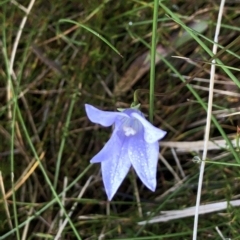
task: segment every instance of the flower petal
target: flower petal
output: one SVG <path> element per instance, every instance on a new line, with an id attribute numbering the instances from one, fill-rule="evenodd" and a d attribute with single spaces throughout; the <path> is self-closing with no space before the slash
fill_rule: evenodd
<path id="1" fill-rule="evenodd" d="M 128 115 L 122 112 L 119 112 L 103 111 L 96 108 L 91 105 L 87 104 L 85 104 L 85 108 L 87 115 L 91 122 L 100 124 L 101 125 L 107 127 L 112 125 L 115 121 L 116 117 L 120 116 L 127 117 L 128 117 Z"/>
<path id="2" fill-rule="evenodd" d="M 92 163 L 96 163 L 106 161 L 112 161 L 116 158 L 118 158 L 120 154 L 120 150 L 123 143 L 122 142 L 117 133 L 118 129 L 116 128 L 115 128 L 110 139 L 108 141 L 104 146 L 101 151 L 92 158 L 90 162 Z"/>
<path id="3" fill-rule="evenodd" d="M 165 136 L 167 132 L 155 127 L 143 117 L 140 115 L 136 113 L 132 113 L 131 116 L 137 119 L 141 122 L 144 127 L 144 137 L 145 141 L 149 143 L 153 143 L 161 139 Z"/>
<path id="4" fill-rule="evenodd" d="M 141 134 L 138 134 L 129 141 L 128 148 L 128 152 L 130 159 L 131 162 L 137 174 L 141 180 L 150 190 L 155 191 L 156 187 L 156 176 L 157 164 L 158 160 L 159 146 L 158 142 L 150 143 L 148 143 L 145 141 L 143 133 L 139 133 Z"/>
<path id="5" fill-rule="evenodd" d="M 111 152 L 111 159 L 106 161 L 102 161 L 101 165 L 103 181 L 104 183 L 105 190 L 109 200 L 111 200 L 121 184 L 128 172 L 131 166 L 131 163 L 128 156 L 127 146 L 127 142 L 124 140 L 121 145 L 118 145 L 118 152 L 113 152 L 113 149 Z"/>

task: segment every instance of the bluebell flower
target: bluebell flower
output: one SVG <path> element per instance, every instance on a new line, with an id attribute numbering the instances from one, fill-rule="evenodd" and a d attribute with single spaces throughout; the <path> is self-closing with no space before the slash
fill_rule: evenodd
<path id="1" fill-rule="evenodd" d="M 96 123 L 106 127 L 114 125 L 114 129 L 111 137 L 100 152 L 91 159 L 91 163 L 101 163 L 102 179 L 103 177 L 104 186 L 109 200 L 111 200 L 127 174 L 132 165 L 137 174 L 146 187 L 153 191 L 156 189 L 156 174 L 159 150 L 159 145 L 158 140 L 162 139 L 165 136 L 166 132 L 160 129 L 155 127 L 145 119 L 143 113 L 136 109 L 131 108 L 126 109 L 121 112 L 102 111 L 90 105 L 85 104 L 85 107 L 88 118 L 94 123 Z"/>

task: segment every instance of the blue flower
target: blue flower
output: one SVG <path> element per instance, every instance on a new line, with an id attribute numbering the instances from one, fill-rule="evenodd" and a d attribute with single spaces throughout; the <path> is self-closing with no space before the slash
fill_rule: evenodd
<path id="1" fill-rule="evenodd" d="M 159 147 L 158 140 L 162 139 L 165 136 L 166 132 L 160 129 L 155 127 L 145 119 L 144 115 L 139 110 L 130 108 L 119 112 L 102 111 L 90 105 L 86 104 L 85 105 L 86 112 L 88 117 L 93 123 L 97 123 L 103 126 L 107 127 L 114 124 L 114 129 L 111 137 L 100 152 L 91 159 L 91 163 L 101 163 L 102 175 L 105 189 L 109 200 L 111 200 L 127 174 L 132 165 L 141 180 L 150 190 L 155 191 L 156 187 L 156 175 Z"/>

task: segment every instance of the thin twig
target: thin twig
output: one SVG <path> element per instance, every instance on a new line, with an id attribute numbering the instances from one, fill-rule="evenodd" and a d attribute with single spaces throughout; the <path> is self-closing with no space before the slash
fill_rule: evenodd
<path id="1" fill-rule="evenodd" d="M 22 5 L 16 1 L 15 0 L 11 0 L 11 3 L 18 7 L 20 9 L 27 14 L 28 11 L 27 8 L 26 8 Z"/>
<path id="2" fill-rule="evenodd" d="M 163 154 L 159 154 L 159 157 L 164 164 L 167 168 L 172 174 L 177 182 L 181 181 L 181 179 L 171 166 L 167 161 L 162 155 Z"/>
<path id="3" fill-rule="evenodd" d="M 7 220 L 9 225 L 11 229 L 13 229 L 13 225 L 11 220 L 11 216 L 9 210 L 7 201 L 5 197 L 5 189 L 2 176 L 2 172 L 0 170 L 0 188 L 2 193 L 3 199 L 3 201 L 7 217 Z"/>
<path id="4" fill-rule="evenodd" d="M 227 240 L 223 235 L 219 228 L 216 226 L 215 228 L 222 240 Z"/>
<path id="5" fill-rule="evenodd" d="M 216 60 L 214 59 L 212 60 L 211 71 L 209 88 L 208 109 L 207 114 L 206 125 L 204 141 L 204 149 L 201 163 L 199 177 L 196 204 L 193 232 L 193 240 L 197 239 L 198 224 L 199 208 L 200 204 L 203 179 L 205 167 L 205 160 L 207 156 L 208 146 L 209 137 L 210 133 L 211 121 L 212 110 L 213 98 L 214 80 L 215 76 L 215 67 Z M 213 45 L 213 54 L 216 55 L 217 51 L 218 36 L 220 31 L 221 23 L 225 1 L 226 0 L 222 0 L 221 3 L 219 10 L 218 19 L 215 33 L 214 42 L 217 43 Z"/>
<path id="6" fill-rule="evenodd" d="M 9 76 L 12 76 L 13 74 L 13 68 L 15 59 L 18 46 L 22 33 L 23 30 L 27 20 L 29 14 L 35 2 L 35 0 L 31 0 L 31 1 L 28 6 L 26 14 L 23 18 L 18 31 L 14 42 L 13 47 L 11 54 L 9 69 Z M 7 83 L 7 101 L 8 99 L 9 103 L 12 98 L 12 94 L 11 89 L 10 78 Z M 13 118 L 12 117 L 12 113 L 10 105 L 9 104 L 8 115 L 9 119 Z"/>
<path id="7" fill-rule="evenodd" d="M 89 178 L 81 190 L 77 198 L 81 199 L 86 190 L 90 183 L 93 177 L 94 176 L 90 176 Z M 68 222 L 68 218 L 66 218 L 63 223 L 60 227 L 58 232 L 54 239 L 56 240 L 60 239 L 61 234 L 65 227 Z M 78 202 L 75 202 L 71 208 L 70 212 L 68 214 L 69 218 L 70 218 L 73 212 L 77 206 Z"/>
<path id="8" fill-rule="evenodd" d="M 68 177 L 66 176 L 64 177 L 63 188 L 63 194 L 61 200 L 62 198 L 62 205 L 65 206 L 66 198 L 66 191 L 65 193 L 64 188 L 65 190 L 68 184 Z M 60 214 L 59 218 L 60 216 L 59 225 L 59 229 L 63 223 L 64 211 L 63 213 L 62 209 L 60 209 L 60 213 L 59 216 Z"/>
<path id="9" fill-rule="evenodd" d="M 28 233 L 30 226 L 30 220 L 25 226 L 22 233 L 22 237 L 21 240 L 26 240 L 28 235 Z M 35 204 L 37 196 L 37 191 L 36 191 L 32 194 L 31 195 L 31 202 L 34 202 Z M 33 205 L 29 210 L 27 214 L 28 214 L 28 219 L 31 215 L 32 216 L 34 209 Z M 32 190 L 31 192 L 33 192 Z"/>
<path id="10" fill-rule="evenodd" d="M 137 185 L 136 176 L 136 175 L 133 169 L 131 169 L 132 173 L 132 177 L 133 175 L 132 180 L 134 189 L 134 193 L 136 198 L 137 205 L 139 217 L 142 218 L 143 216 L 142 210 L 140 197 Z"/>
<path id="11" fill-rule="evenodd" d="M 6 199 L 8 199 L 11 195 L 12 197 L 13 192 L 18 190 L 27 180 L 30 176 L 35 170 L 38 167 L 39 163 L 39 162 L 35 160 L 35 158 L 32 159 L 32 160 L 24 171 L 19 179 L 15 183 L 14 188 L 9 190 L 6 194 L 3 199 L 0 199 L 0 203 Z M 41 161 L 44 158 L 45 154 L 45 152 L 42 152 L 39 158 Z"/>
<path id="12" fill-rule="evenodd" d="M 196 206 L 192 206 L 194 207 L 189 207 L 184 209 L 176 210 L 162 211 L 160 212 L 161 214 L 145 221 L 138 222 L 139 225 L 151 224 L 156 223 L 163 222 L 167 222 L 173 220 L 185 218 L 189 217 L 194 216 L 196 208 Z M 239 207 L 240 205 L 240 200 L 233 200 L 231 201 L 225 201 L 213 203 L 204 204 L 199 206 L 199 214 L 207 214 L 219 211 L 222 211 L 226 209 L 230 206 L 235 207 Z"/>
<path id="13" fill-rule="evenodd" d="M 178 157 L 174 148 L 171 148 L 171 150 L 173 157 L 174 158 L 177 165 L 181 174 L 182 178 L 185 178 L 186 176 L 183 170 Z"/>

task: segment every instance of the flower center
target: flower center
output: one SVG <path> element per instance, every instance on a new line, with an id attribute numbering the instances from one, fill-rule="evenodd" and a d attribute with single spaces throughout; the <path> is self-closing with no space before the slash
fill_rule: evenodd
<path id="1" fill-rule="evenodd" d="M 130 137 L 128 136 L 133 136 L 137 134 L 141 128 L 141 126 L 140 122 L 136 119 L 131 118 L 129 119 L 124 119 L 122 126 L 122 130 L 123 130 L 125 136 Z"/>
<path id="2" fill-rule="evenodd" d="M 126 136 L 135 135 L 136 134 L 136 130 L 129 126 L 123 126 L 123 130 Z"/>

